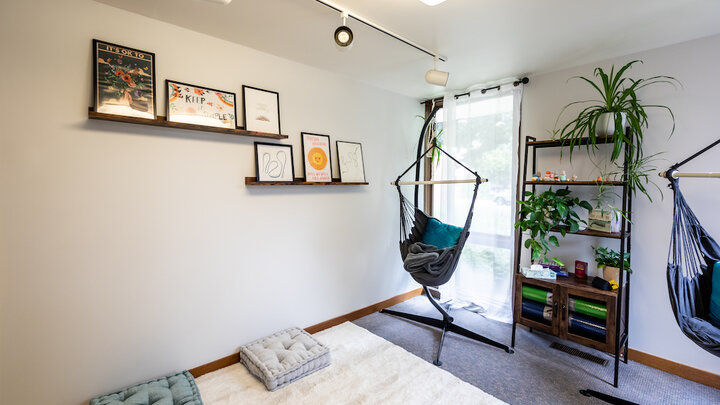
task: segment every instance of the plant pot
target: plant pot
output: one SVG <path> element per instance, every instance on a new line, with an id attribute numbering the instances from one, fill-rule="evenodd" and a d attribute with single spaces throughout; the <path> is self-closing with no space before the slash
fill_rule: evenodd
<path id="1" fill-rule="evenodd" d="M 616 267 L 606 266 L 598 266 L 598 269 L 602 268 L 603 274 L 603 278 L 607 281 L 616 280 L 614 281 L 619 282 L 619 275 L 620 269 Z"/>
<path id="2" fill-rule="evenodd" d="M 615 134 L 615 112 L 607 112 L 599 115 L 596 125 L 596 135 L 601 136 L 610 136 Z M 620 113 L 621 117 L 621 128 L 624 128 L 626 125 L 626 113 Z"/>

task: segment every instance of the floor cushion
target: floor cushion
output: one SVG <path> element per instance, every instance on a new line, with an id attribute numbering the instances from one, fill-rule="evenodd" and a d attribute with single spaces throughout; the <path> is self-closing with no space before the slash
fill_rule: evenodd
<path id="1" fill-rule="evenodd" d="M 193 377 L 187 370 L 183 372 L 132 386 L 120 391 L 95 397 L 90 401 L 90 405 L 203 405 L 202 401 Z"/>
<path id="2" fill-rule="evenodd" d="M 240 360 L 250 372 L 264 384 L 268 390 L 273 391 L 329 365 L 330 361 L 330 353 L 329 348 L 319 342 L 308 333 L 298 328 L 290 328 L 240 347 Z"/>

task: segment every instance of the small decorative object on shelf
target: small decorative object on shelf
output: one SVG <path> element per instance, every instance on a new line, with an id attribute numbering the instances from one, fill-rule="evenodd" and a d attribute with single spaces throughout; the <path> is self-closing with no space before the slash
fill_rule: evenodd
<path id="1" fill-rule="evenodd" d="M 234 93 L 193 85 L 171 80 L 166 80 L 167 99 L 166 108 L 168 121 L 233 129 L 236 129 L 236 97 Z"/>
<path id="2" fill-rule="evenodd" d="M 577 260 L 575 262 L 575 278 L 581 280 L 587 279 L 587 270 L 588 264 L 589 263 Z"/>
<path id="3" fill-rule="evenodd" d="M 94 39 L 93 44 L 94 70 L 94 111 L 99 113 L 151 119 L 156 119 L 155 74 L 155 54 Z"/>
<path id="4" fill-rule="evenodd" d="M 307 182 L 332 182 L 331 170 L 330 137 L 326 135 L 317 134 L 302 132 L 302 144 L 305 178 Z"/>
<path id="5" fill-rule="evenodd" d="M 557 278 L 557 274 L 553 271 L 549 269 L 545 268 L 541 265 L 537 264 L 534 264 L 529 267 L 522 267 L 521 272 L 524 276 L 528 278 L 543 279 L 554 280 Z"/>
<path id="6" fill-rule="evenodd" d="M 257 176 L 256 178 L 257 182 L 292 182 L 294 179 L 294 167 L 293 160 L 292 145 L 271 144 L 270 143 L 254 142 L 256 169 Z"/>
<path id="7" fill-rule="evenodd" d="M 356 142 L 336 141 L 341 182 L 365 182 L 365 177 L 362 145 Z"/>
<path id="8" fill-rule="evenodd" d="M 279 97 L 279 93 L 274 91 L 266 90 L 254 87 L 243 85 L 242 90 L 243 101 L 244 123 L 245 129 L 249 131 L 253 131 L 276 134 L 281 134 L 280 120 Z"/>

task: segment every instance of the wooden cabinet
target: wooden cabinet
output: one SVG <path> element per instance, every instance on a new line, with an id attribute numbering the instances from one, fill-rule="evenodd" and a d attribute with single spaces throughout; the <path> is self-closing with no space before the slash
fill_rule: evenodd
<path id="1" fill-rule="evenodd" d="M 614 354 L 616 349 L 616 329 L 620 328 L 621 343 L 625 337 L 624 322 L 615 322 L 622 319 L 615 316 L 617 307 L 618 292 L 599 290 L 588 284 L 586 280 L 576 280 L 572 274 L 567 277 L 560 277 L 556 280 L 544 280 L 527 278 L 518 273 L 515 279 L 515 306 L 514 321 L 518 323 L 543 332 L 593 348 Z M 603 324 L 604 333 L 602 337 L 590 336 L 574 329 L 571 324 L 571 317 L 584 316 L 575 312 L 572 304 L 578 300 L 594 303 L 599 307 L 605 308 L 606 315 Z M 542 320 L 527 314 L 523 309 L 523 287 L 532 287 L 536 289 L 549 292 L 551 298 L 545 303 L 546 307 L 550 312 L 549 316 Z M 596 317 L 596 322 L 601 319 Z"/>

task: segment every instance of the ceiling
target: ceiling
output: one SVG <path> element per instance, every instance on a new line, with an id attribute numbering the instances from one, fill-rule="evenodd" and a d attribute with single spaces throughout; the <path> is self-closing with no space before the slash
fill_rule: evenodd
<path id="1" fill-rule="evenodd" d="M 463 90 L 472 85 L 561 69 L 720 33 L 720 0 L 453 0 L 431 7 L 416 0 L 333 0 L 335 4 L 374 22 L 448 58 L 448 62 L 439 64 L 439 69 L 451 71 L 448 89 Z M 351 49 L 339 51 L 332 39 L 334 29 L 341 24 L 339 13 L 313 0 L 235 0 L 226 6 L 199 0 L 96 0 L 100 2 L 326 70 L 344 74 L 375 86 L 417 98 L 426 98 L 440 94 L 444 89 L 424 83 L 424 73 L 433 66 L 431 57 L 352 19 L 347 22 L 356 35 Z"/>

